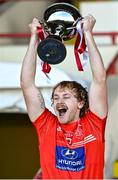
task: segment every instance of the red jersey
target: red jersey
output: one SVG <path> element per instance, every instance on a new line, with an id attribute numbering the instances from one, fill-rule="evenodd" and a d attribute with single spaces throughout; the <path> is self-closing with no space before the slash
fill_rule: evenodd
<path id="1" fill-rule="evenodd" d="M 44 179 L 103 179 L 104 159 L 104 135 L 106 118 L 102 120 L 89 110 L 79 121 L 68 124 L 59 124 L 57 117 L 53 114 L 46 108 L 45 111 L 38 117 L 34 123 L 33 123 L 35 127 L 37 132 L 39 145 L 40 155 L 40 160 L 42 171 L 43 180 Z"/>

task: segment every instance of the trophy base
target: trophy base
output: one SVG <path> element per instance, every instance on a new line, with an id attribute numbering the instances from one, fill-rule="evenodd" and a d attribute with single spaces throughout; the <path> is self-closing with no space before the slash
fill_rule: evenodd
<path id="1" fill-rule="evenodd" d="M 60 40 L 53 38 L 49 37 L 39 43 L 37 50 L 38 55 L 41 60 L 50 64 L 58 64 L 60 63 L 65 59 L 66 55 L 66 49 L 62 42 Z"/>

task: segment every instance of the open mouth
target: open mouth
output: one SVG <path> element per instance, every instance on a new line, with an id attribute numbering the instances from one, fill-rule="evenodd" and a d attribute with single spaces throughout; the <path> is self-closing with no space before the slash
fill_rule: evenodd
<path id="1" fill-rule="evenodd" d="M 60 117 L 64 116 L 67 111 L 67 109 L 65 108 L 60 108 L 59 110 L 58 108 L 59 115 Z"/>

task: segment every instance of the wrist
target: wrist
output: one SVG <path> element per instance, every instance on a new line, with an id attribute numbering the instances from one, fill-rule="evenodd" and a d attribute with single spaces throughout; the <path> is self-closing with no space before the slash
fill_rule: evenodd
<path id="1" fill-rule="evenodd" d="M 33 40 L 37 40 L 38 38 L 37 34 L 35 33 L 31 33 L 31 37 L 29 37 Z"/>
<path id="2" fill-rule="evenodd" d="M 93 35 L 91 31 L 86 31 L 85 33 L 84 31 L 84 35 L 86 40 L 87 41 L 91 39 L 93 39 Z"/>
<path id="3" fill-rule="evenodd" d="M 35 34 L 31 34 L 30 41 L 30 43 L 34 44 L 34 45 L 38 43 L 39 41 L 39 39 L 37 35 Z"/>
<path id="4" fill-rule="evenodd" d="M 92 36 L 92 32 L 90 31 L 84 31 L 84 35 L 90 37 L 88 36 Z"/>
<path id="5" fill-rule="evenodd" d="M 30 39 L 32 42 L 35 41 L 33 42 L 38 41 L 38 37 L 37 34 L 31 33 Z"/>

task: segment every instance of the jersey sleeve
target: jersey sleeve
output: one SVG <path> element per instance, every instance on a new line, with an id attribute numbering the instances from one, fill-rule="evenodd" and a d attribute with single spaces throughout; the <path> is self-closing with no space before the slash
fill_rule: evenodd
<path id="1" fill-rule="evenodd" d="M 105 131 L 106 121 L 107 117 L 103 118 L 103 119 L 99 117 L 91 111 L 88 111 L 86 115 L 86 123 L 87 129 L 88 127 L 90 131 L 95 133 L 100 141 L 104 141 Z"/>
<path id="2" fill-rule="evenodd" d="M 39 130 L 42 128 L 43 128 L 49 125 L 49 124 L 53 124 L 55 122 L 56 116 L 46 108 L 45 108 L 44 112 L 33 122 L 34 127 Z"/>

